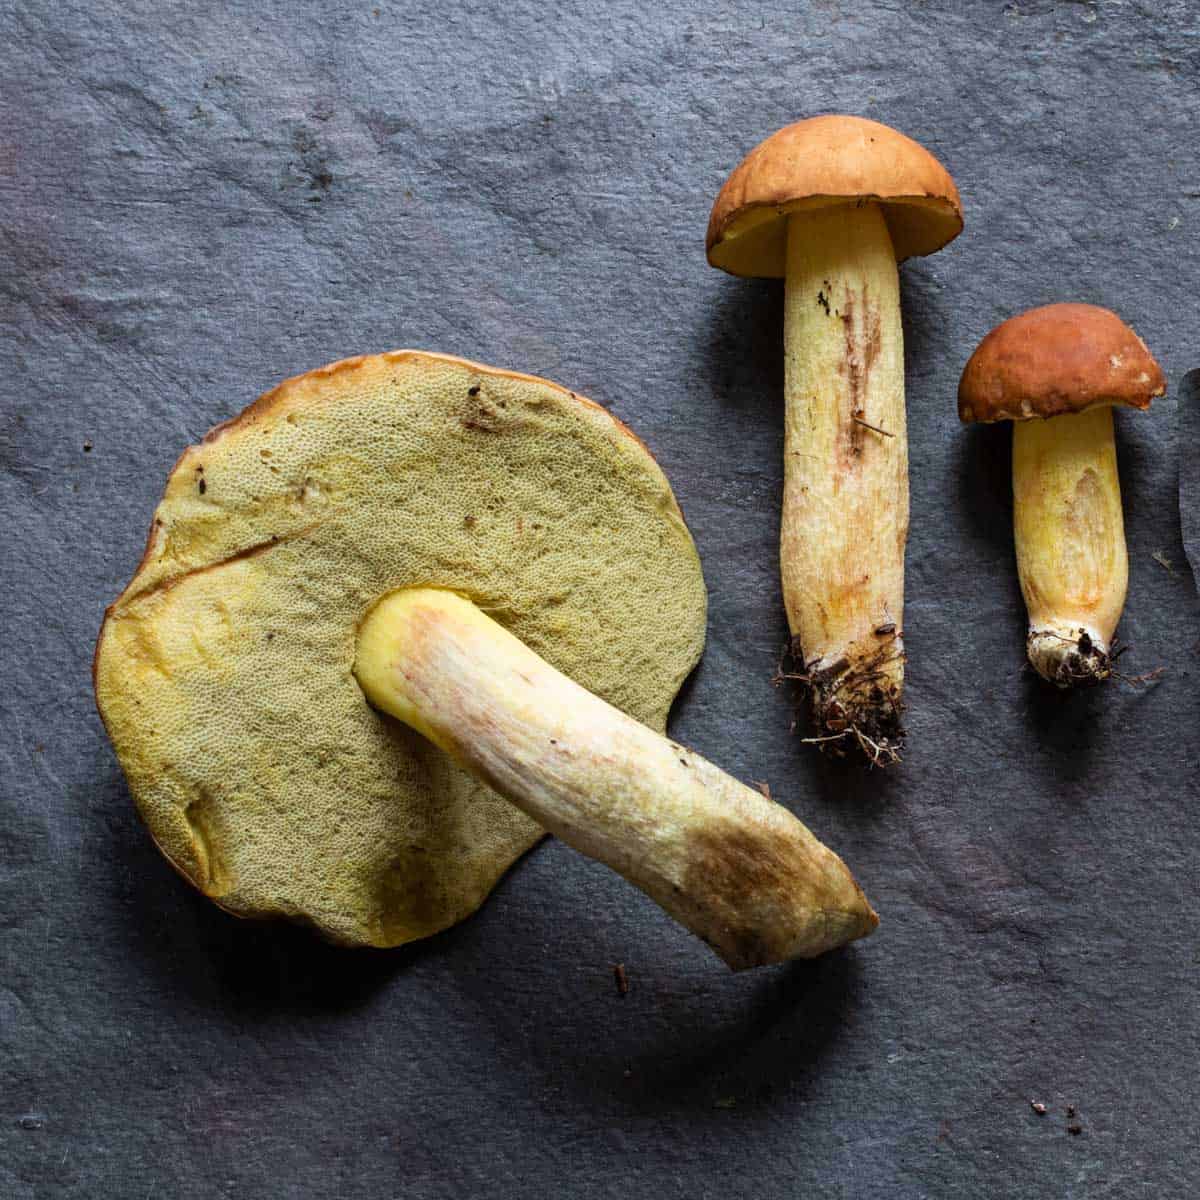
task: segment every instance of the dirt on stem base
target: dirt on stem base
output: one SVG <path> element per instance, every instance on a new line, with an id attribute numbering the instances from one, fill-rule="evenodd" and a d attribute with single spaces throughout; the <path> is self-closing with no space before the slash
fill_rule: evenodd
<path id="1" fill-rule="evenodd" d="M 1081 628 L 1069 637 L 1051 630 L 1031 630 L 1027 638 L 1027 653 L 1030 662 L 1041 677 L 1061 689 L 1092 687 L 1108 681 L 1113 675 L 1113 656 L 1085 629 Z"/>
<path id="2" fill-rule="evenodd" d="M 905 657 L 900 637 L 893 632 L 880 644 L 863 653 L 852 650 L 829 665 L 818 660 L 805 662 L 799 640 L 794 637 L 788 650 L 789 659 L 799 670 L 780 669 L 780 678 L 795 680 L 800 686 L 798 708 L 808 702 L 812 734 L 802 740 L 839 759 L 856 747 L 872 766 L 884 766 L 899 762 L 905 734 L 902 722 L 902 674 Z"/>

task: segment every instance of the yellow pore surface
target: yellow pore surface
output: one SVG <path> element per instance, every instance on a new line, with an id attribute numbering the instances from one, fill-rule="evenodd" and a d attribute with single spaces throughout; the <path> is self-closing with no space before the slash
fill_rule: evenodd
<path id="1" fill-rule="evenodd" d="M 400 352 L 340 363 L 289 381 L 181 457 L 156 513 L 146 559 L 107 617 L 96 652 L 96 698 L 141 814 L 166 856 L 203 891 L 235 914 L 303 919 L 339 942 L 391 946 L 430 934 L 472 913 L 510 864 L 541 835 L 541 829 L 415 733 L 371 709 L 352 673 L 359 622 L 380 597 L 395 589 L 427 584 L 462 592 L 563 673 L 649 726 L 663 730 L 670 703 L 703 649 L 706 597 L 696 552 L 666 480 L 645 448 L 605 411 L 553 384 L 441 356 Z"/>
<path id="2" fill-rule="evenodd" d="M 1128 568 L 1111 407 L 1099 407 L 1077 414 L 1016 422 L 1013 447 L 1014 529 L 1019 575 L 1032 629 L 1065 633 L 1084 626 L 1107 647 L 1118 622 L 1126 595 Z"/>

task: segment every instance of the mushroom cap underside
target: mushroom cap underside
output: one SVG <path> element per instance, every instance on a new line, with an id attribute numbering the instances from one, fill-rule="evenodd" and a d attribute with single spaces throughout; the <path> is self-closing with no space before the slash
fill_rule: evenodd
<path id="1" fill-rule="evenodd" d="M 986 335 L 967 362 L 958 389 L 958 415 L 963 422 L 1016 421 L 1078 413 L 1100 406 L 1127 406 L 1143 410 L 1166 391 L 1162 370 L 1139 336 L 1111 310 L 1089 304 L 1059 303 L 1028 310 L 1003 322 Z"/>
<path id="2" fill-rule="evenodd" d="M 713 204 L 705 243 L 710 264 L 739 276 L 776 278 L 784 275 L 788 218 L 795 211 L 872 200 L 881 204 L 898 261 L 935 252 L 957 236 L 963 225 L 959 193 L 949 173 L 929 151 L 912 139 L 881 123 L 853 116 L 827 115 L 803 120 L 779 130 L 750 151 L 730 175 Z"/>
<path id="3" fill-rule="evenodd" d="M 560 671 L 648 725 L 663 730 L 671 702 L 704 646 L 706 598 L 698 557 L 668 483 L 646 448 L 605 410 L 550 382 L 442 356 L 402 351 L 340 362 L 287 381 L 184 453 L 172 472 L 135 577 L 105 616 L 93 669 L 98 705 L 142 818 L 167 858 L 203 892 L 235 915 L 297 919 L 346 944 L 393 946 L 436 932 L 474 912 L 508 867 L 543 834 L 541 828 L 414 733 L 370 707 L 352 674 L 358 622 L 381 595 L 402 587 L 433 584 L 466 594 Z"/>

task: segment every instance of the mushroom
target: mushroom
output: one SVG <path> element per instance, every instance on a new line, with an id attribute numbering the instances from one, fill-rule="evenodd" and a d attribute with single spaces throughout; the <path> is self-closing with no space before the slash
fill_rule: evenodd
<path id="1" fill-rule="evenodd" d="M 897 760 L 902 737 L 904 553 L 909 523 L 903 345 L 897 263 L 911 256 L 933 254 L 963 228 L 958 193 L 950 175 L 929 152 L 912 140 L 876 121 L 828 114 L 781 128 L 750 152 L 725 182 L 712 209 L 706 240 L 709 264 L 739 276 L 785 278 L 785 458 L 780 560 L 783 594 L 795 657 L 811 699 L 816 743 L 839 754 L 852 741 L 876 764 Z"/>
<path id="2" fill-rule="evenodd" d="M 142 816 L 166 857 L 207 895 L 238 916 L 290 916 L 345 944 L 393 946 L 435 933 L 474 912 L 510 864 L 548 829 L 627 876 L 737 968 L 822 951 L 869 932 L 878 920 L 843 863 L 788 812 L 663 736 L 669 705 L 703 648 L 706 596 L 695 549 L 666 480 L 645 447 L 602 408 L 546 381 L 437 355 L 405 351 L 344 361 L 286 382 L 183 454 L 169 479 L 140 568 L 107 614 L 96 649 L 96 700 Z"/>
<path id="3" fill-rule="evenodd" d="M 964 422 L 1013 421 L 1014 536 L 1020 584 L 1028 612 L 1027 655 L 1040 677 L 1063 689 L 1100 683 L 1112 675 L 1112 643 L 1126 596 L 1128 568 L 1111 408 L 1120 404 L 1143 410 L 1166 391 L 1163 373 L 1141 339 L 1114 312 L 1088 304 L 1062 303 L 1031 309 L 1000 324 L 983 339 L 964 368 L 958 391 L 959 417 Z"/>

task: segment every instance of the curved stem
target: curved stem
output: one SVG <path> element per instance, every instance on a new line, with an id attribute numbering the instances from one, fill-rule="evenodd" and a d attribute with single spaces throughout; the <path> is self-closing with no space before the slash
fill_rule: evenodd
<path id="1" fill-rule="evenodd" d="M 360 632 L 355 673 L 371 703 L 407 723 L 569 845 L 612 867 L 705 941 L 734 969 L 818 954 L 871 932 L 878 920 L 844 863 L 788 812 L 688 750 L 645 727 L 568 679 L 463 597 L 434 589 L 412 589 L 388 595 L 370 612 Z"/>
<path id="2" fill-rule="evenodd" d="M 838 746 L 854 739 L 875 762 L 895 759 L 902 736 L 904 553 L 908 529 L 908 462 L 898 275 L 892 243 L 878 204 L 831 206 L 789 218 L 785 314 L 785 483 L 781 537 L 781 569 L 784 597 L 796 653 L 811 691 L 816 732 L 822 738 L 845 734 Z"/>

